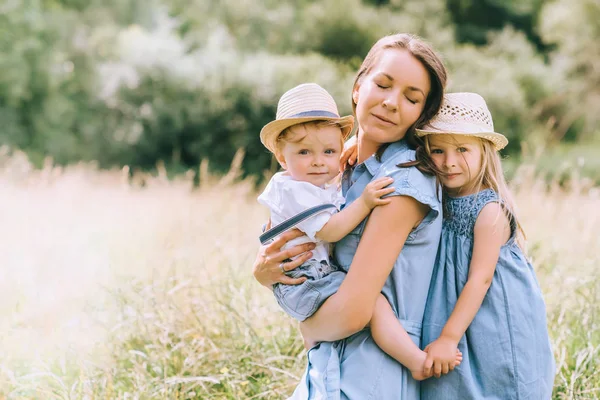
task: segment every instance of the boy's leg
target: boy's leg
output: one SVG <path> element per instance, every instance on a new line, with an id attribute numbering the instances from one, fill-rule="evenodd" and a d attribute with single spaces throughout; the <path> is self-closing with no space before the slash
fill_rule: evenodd
<path id="1" fill-rule="evenodd" d="M 427 378 L 423 373 L 423 367 L 426 357 L 426 353 L 421 350 L 412 340 L 396 316 L 386 298 L 380 294 L 375 306 L 370 324 L 371 333 L 375 342 L 382 350 L 395 359 L 411 371 L 413 378 L 421 380 Z"/>
<path id="2" fill-rule="evenodd" d="M 278 302 L 287 314 L 300 321 L 303 321 L 313 315 L 326 299 L 335 293 L 339 288 L 345 276 L 345 272 L 337 269 L 326 266 L 317 260 L 311 259 L 296 269 L 287 273 L 290 277 L 297 278 L 303 276 L 308 278 L 306 281 L 298 285 L 288 285 L 276 284 L 274 287 L 274 293 Z"/>

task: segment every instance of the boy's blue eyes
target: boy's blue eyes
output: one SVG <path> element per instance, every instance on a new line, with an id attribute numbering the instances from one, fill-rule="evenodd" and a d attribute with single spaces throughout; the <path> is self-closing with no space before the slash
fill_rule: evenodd
<path id="1" fill-rule="evenodd" d="M 323 152 L 326 154 L 333 154 L 337 152 L 333 149 L 328 149 Z M 309 150 L 301 150 L 297 153 L 301 155 L 305 155 L 309 154 Z"/>

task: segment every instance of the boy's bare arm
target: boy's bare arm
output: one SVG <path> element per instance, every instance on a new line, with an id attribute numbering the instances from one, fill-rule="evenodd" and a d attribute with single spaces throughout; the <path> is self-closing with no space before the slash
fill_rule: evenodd
<path id="1" fill-rule="evenodd" d="M 372 209 L 376 206 L 388 204 L 390 200 L 381 198 L 381 197 L 394 191 L 394 188 L 385 188 L 393 182 L 393 178 L 385 177 L 376 180 L 368 184 L 359 198 L 341 211 L 333 215 L 323 227 L 316 235 L 317 238 L 328 242 L 337 242 L 349 233 L 363 220 L 367 217 Z"/>

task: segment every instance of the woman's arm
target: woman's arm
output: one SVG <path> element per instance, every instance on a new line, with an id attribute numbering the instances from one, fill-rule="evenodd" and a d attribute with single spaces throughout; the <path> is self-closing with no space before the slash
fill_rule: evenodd
<path id="1" fill-rule="evenodd" d="M 452 367 L 458 343 L 477 313 L 491 284 L 499 256 L 501 246 L 507 241 L 510 235 L 510 225 L 499 203 L 490 203 L 483 208 L 476 221 L 474 229 L 474 243 L 467 281 L 448 320 L 445 325 L 439 338 L 430 344 L 426 349 L 428 354 L 424 370 L 426 374 L 433 373 L 437 378 L 442 373 L 447 373 Z"/>
<path id="2" fill-rule="evenodd" d="M 363 329 L 370 320 L 377 299 L 411 230 L 423 219 L 428 211 L 428 207 L 407 196 L 392 196 L 389 204 L 374 209 L 367 223 L 349 270 L 337 293 L 327 299 L 315 314 L 302 323 L 302 332 L 312 340 L 319 341 L 332 341 L 345 338 Z"/>

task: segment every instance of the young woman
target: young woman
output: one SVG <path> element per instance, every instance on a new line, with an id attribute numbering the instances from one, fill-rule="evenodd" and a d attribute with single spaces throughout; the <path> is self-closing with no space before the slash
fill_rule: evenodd
<path id="1" fill-rule="evenodd" d="M 393 177 L 394 192 L 389 195 L 390 203 L 376 207 L 368 218 L 336 244 L 334 251 L 335 262 L 347 273 L 338 291 L 326 300 L 316 313 L 301 324 L 302 334 L 308 343 L 321 342 L 309 350 L 307 370 L 293 395 L 295 399 L 321 398 L 332 399 L 420 399 L 419 382 L 413 378 L 410 371 L 415 363 L 425 364 L 425 355 L 419 350 L 423 315 L 441 231 L 442 213 L 435 177 L 425 174 L 414 167 L 404 167 L 399 165 L 415 160 L 415 149 L 418 143 L 414 128 L 421 127 L 435 115 L 441 106 L 446 79 L 446 70 L 440 59 L 426 43 L 413 35 L 399 34 L 382 38 L 370 50 L 359 70 L 352 91 L 353 108 L 358 128 L 357 138 L 358 160 L 354 168 L 345 170 L 342 180 L 342 189 L 346 208 L 357 199 L 369 183 L 381 177 Z M 289 262 L 284 261 L 311 248 L 309 244 L 281 251 L 281 247 L 299 233 L 291 232 L 283 235 L 268 246 L 261 248 L 254 267 L 256 280 L 269 287 L 278 282 L 292 284 L 301 282 L 285 275 L 281 270 L 289 271 L 310 258 L 310 252 Z M 366 324 L 371 320 L 380 292 L 385 296 L 400 323 L 396 332 L 381 340 L 413 342 L 414 346 L 395 356 L 403 364 L 397 362 L 377 346 Z"/>

